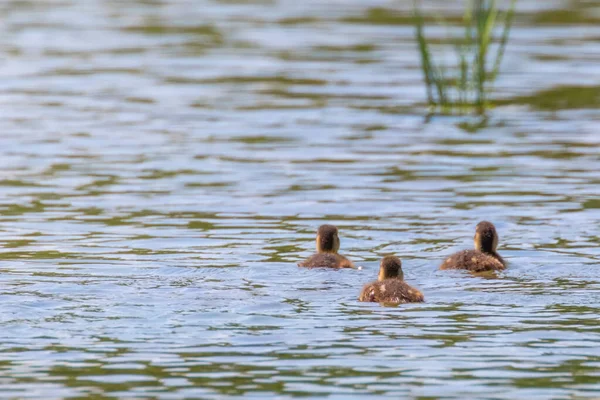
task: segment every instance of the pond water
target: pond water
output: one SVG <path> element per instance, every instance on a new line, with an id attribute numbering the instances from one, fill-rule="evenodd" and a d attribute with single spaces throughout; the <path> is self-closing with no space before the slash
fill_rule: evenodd
<path id="1" fill-rule="evenodd" d="M 0 396 L 20 398 L 289 398 L 293 397 L 364 398 L 598 398 L 600 390 L 600 282 L 599 113 L 600 10 L 594 1 L 522 1 L 496 91 L 500 104 L 484 122 L 445 116 L 428 117 L 413 32 L 410 1 L 369 0 L 323 1 L 62 0 L 6 1 L 0 7 Z M 500 253 L 510 263 L 506 273 L 478 278 L 459 271 L 438 271 L 440 262 L 453 251 L 471 247 L 475 224 L 484 218 L 495 223 L 500 235 Z M 356 302 L 362 285 L 376 278 L 380 256 L 390 252 L 402 257 L 407 282 L 425 292 L 426 303 L 391 307 Z M 364 269 L 338 271 L 298 269 L 295 263 L 312 253 L 316 228 L 325 221 L 339 226 L 343 252 Z M 445 15 L 459 15 L 462 1 L 427 2 Z M 445 29 L 431 27 L 431 37 L 443 37 Z"/>

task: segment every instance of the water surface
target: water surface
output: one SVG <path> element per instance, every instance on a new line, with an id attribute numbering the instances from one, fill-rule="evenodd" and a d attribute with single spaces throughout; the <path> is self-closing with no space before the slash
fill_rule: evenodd
<path id="1" fill-rule="evenodd" d="M 501 103 L 484 123 L 457 117 L 427 117 L 408 1 L 152 1 L 50 0 L 3 2 L 0 6 L 0 396 L 19 398 L 289 398 L 293 397 L 364 398 L 597 398 L 600 387 L 600 280 L 598 276 L 600 205 L 598 45 L 600 14 L 592 1 L 519 2 L 519 14 L 496 91 Z M 447 254 L 471 246 L 474 226 L 482 218 L 495 222 L 501 237 L 500 252 L 511 265 L 505 273 L 483 277 L 436 269 Z M 379 257 L 390 252 L 402 257 L 407 281 L 425 293 L 426 304 L 387 307 L 356 302 L 362 285 L 376 278 Z M 357 271 L 298 270 L 295 263 L 312 253 L 315 229 L 326 220 L 339 226 L 343 252 L 364 268 Z M 450 16 L 459 15 L 462 2 L 435 2 L 430 6 Z M 431 28 L 430 35 L 443 37 L 445 29 Z"/>

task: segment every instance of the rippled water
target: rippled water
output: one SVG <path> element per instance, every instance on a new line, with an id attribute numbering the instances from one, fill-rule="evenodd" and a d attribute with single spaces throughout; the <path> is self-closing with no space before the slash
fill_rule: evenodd
<path id="1" fill-rule="evenodd" d="M 426 118 L 425 100 L 410 20 L 410 1 L 161 1 L 45 0 L 0 3 L 0 372 L 0 397 L 249 398 L 327 397 L 332 398 L 598 398 L 600 389 L 600 276 L 599 121 L 600 90 L 597 78 L 600 11 L 593 1 L 522 2 L 497 89 L 501 104 L 484 123 L 451 117 Z M 500 252 L 511 265 L 504 274 L 481 277 L 436 268 L 448 253 L 471 246 L 474 226 L 481 218 L 495 222 L 501 236 Z M 376 278 L 379 257 L 389 252 L 402 256 L 407 281 L 425 293 L 427 303 L 390 308 L 356 302 L 361 285 Z M 357 271 L 304 270 L 295 264 L 312 252 L 315 229 L 325 220 L 340 226 L 343 252 L 365 268 Z M 437 2 L 444 12 L 457 15 L 462 2 Z"/>

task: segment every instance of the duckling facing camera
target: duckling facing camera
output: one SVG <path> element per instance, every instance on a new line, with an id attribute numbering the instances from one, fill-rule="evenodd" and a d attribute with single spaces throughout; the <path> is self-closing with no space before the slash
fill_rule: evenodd
<path id="1" fill-rule="evenodd" d="M 405 283 L 400 259 L 395 256 L 386 256 L 381 260 L 378 281 L 373 282 L 365 285 L 360 294 L 359 301 L 368 302 L 393 303 L 401 304 L 406 303 L 424 302 L 424 295 L 418 290 Z"/>
<path id="2" fill-rule="evenodd" d="M 303 262 L 298 263 L 298 266 L 312 268 L 318 267 L 337 268 L 354 268 L 354 264 L 350 260 L 343 256 L 338 254 L 340 246 L 340 240 L 338 234 L 338 229 L 333 225 L 324 224 L 318 228 L 316 240 L 316 248 L 317 252 Z"/>
<path id="3" fill-rule="evenodd" d="M 452 255 L 445 260 L 439 268 L 443 270 L 456 269 L 463 269 L 474 272 L 497 271 L 503 270 L 507 267 L 501 256 L 497 253 L 498 237 L 495 227 L 492 223 L 486 221 L 482 221 L 477 224 L 474 240 L 474 250 L 463 250 Z"/>

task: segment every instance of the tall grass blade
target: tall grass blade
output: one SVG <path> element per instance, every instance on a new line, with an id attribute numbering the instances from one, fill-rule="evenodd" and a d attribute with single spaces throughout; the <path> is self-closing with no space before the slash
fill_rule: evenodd
<path id="1" fill-rule="evenodd" d="M 503 31 L 494 63 L 493 69 L 490 77 L 493 82 L 496 78 L 504 55 L 506 44 L 508 40 L 510 31 L 514 17 L 516 5 L 516 0 L 512 0 L 509 8 L 504 19 L 504 26 Z"/>
<path id="2" fill-rule="evenodd" d="M 427 93 L 428 103 L 434 107 L 439 107 L 443 113 L 455 111 L 462 113 L 469 110 L 484 114 L 488 105 L 488 100 L 493 84 L 499 73 L 500 66 L 505 52 L 516 8 L 516 0 L 511 0 L 510 6 L 507 12 L 502 13 L 498 8 L 496 0 L 465 0 L 465 8 L 462 20 L 464 30 L 463 37 L 455 36 L 442 17 L 437 18 L 439 24 L 446 26 L 450 42 L 454 48 L 457 62 L 455 70 L 449 69 L 443 62 L 435 65 L 430 45 L 425 35 L 425 20 L 420 9 L 420 0 L 414 0 L 414 7 L 416 30 L 416 36 Z M 496 42 L 494 35 L 496 27 L 503 25 L 502 32 L 494 55 L 491 50 Z"/>
<path id="3" fill-rule="evenodd" d="M 416 33 L 419 50 L 421 57 L 421 66 L 423 73 L 426 86 L 428 102 L 432 105 L 436 103 L 435 102 L 432 91 L 432 87 L 434 80 L 433 71 L 429 49 L 424 33 L 424 20 L 417 4 L 418 0 L 414 0 L 414 10 L 416 22 Z"/>
<path id="4" fill-rule="evenodd" d="M 475 105 L 479 114 L 485 109 L 485 92 L 486 70 L 485 70 L 487 51 L 485 34 L 486 28 L 486 21 L 488 17 L 488 11 L 484 0 L 475 0 L 475 16 L 477 28 L 477 39 L 474 63 L 476 71 L 476 98 Z"/>

